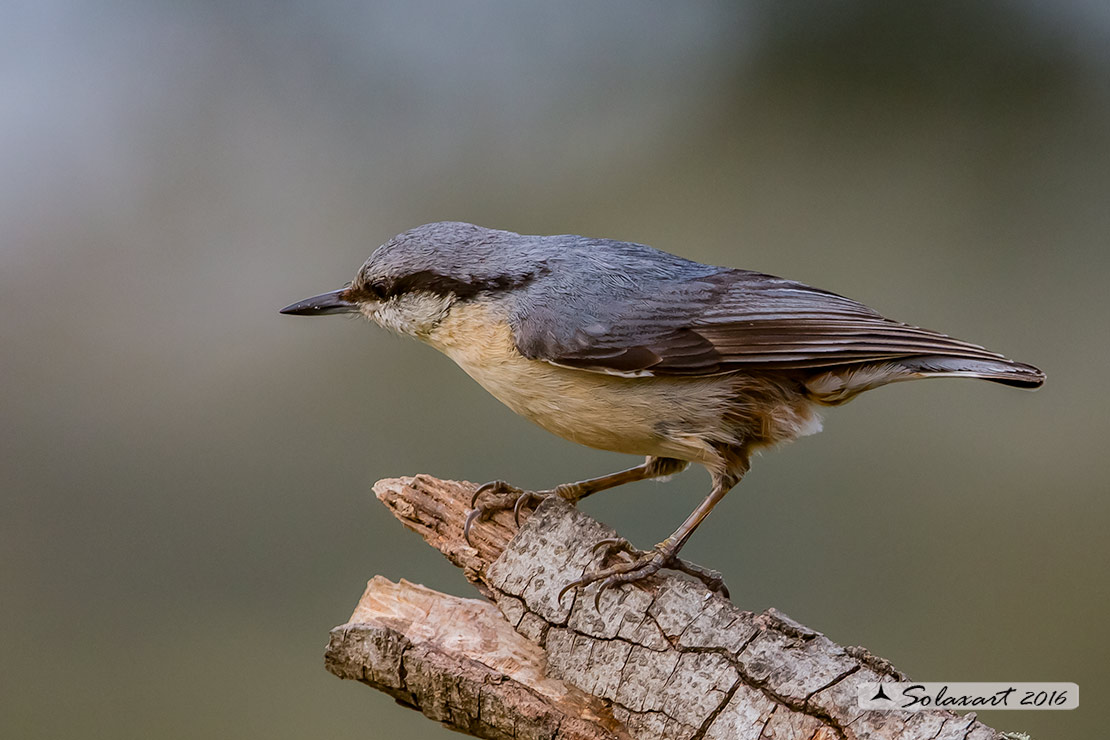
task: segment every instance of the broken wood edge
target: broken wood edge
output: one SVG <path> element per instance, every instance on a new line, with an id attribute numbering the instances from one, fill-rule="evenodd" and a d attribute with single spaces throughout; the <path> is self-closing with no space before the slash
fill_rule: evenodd
<path id="1" fill-rule="evenodd" d="M 340 677 L 361 681 L 453 729 L 479 737 L 500 738 L 579 740 L 630 740 L 604 702 L 544 673 L 544 651 L 515 632 L 492 603 L 447 595 L 403 580 L 398 584 L 376 575 L 370 582 L 349 622 L 332 630 L 325 658 L 327 670 Z"/>
<path id="2" fill-rule="evenodd" d="M 591 564 L 593 543 L 616 533 L 562 501 L 547 501 L 529 516 L 517 533 L 511 512 L 501 512 L 474 527 L 470 544 L 462 538 L 462 527 L 475 484 L 421 477 L 379 480 L 374 492 L 396 517 L 457 564 L 517 632 L 540 651 L 528 659 L 549 678 L 564 682 L 603 702 L 631 737 L 688 740 L 707 738 L 766 738 L 944 740 L 1001 740 L 1004 736 L 979 722 L 973 714 L 959 716 L 949 712 L 864 711 L 858 708 L 859 683 L 907 680 L 886 661 L 861 648 L 841 646 L 774 609 L 757 614 L 740 609 L 685 577 L 668 573 L 603 593 L 600 611 L 594 611 L 592 588 L 557 601 L 558 591 Z M 377 675 L 376 654 L 354 653 L 354 662 L 339 659 L 342 645 L 329 648 L 329 666 L 348 666 L 336 675 L 358 675 L 357 662 L 365 657 L 361 675 Z M 450 685 L 465 678 L 452 667 L 426 662 L 423 668 L 436 676 L 429 685 Z M 480 737 L 502 737 L 471 730 L 466 708 L 449 702 L 453 727 Z M 489 667 L 480 655 L 466 655 L 467 660 Z M 497 616 L 492 604 L 481 619 Z M 334 631 L 349 630 L 359 626 L 353 621 Z"/>

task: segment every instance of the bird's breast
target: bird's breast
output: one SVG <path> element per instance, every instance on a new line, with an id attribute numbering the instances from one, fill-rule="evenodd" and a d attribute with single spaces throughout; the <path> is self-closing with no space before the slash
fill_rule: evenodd
<path id="1" fill-rule="evenodd" d="M 446 354 L 477 382 L 515 412 L 566 439 L 595 448 L 632 454 L 664 456 L 706 463 L 717 457 L 710 444 L 715 441 L 727 442 L 731 432 L 722 420 L 732 388 L 728 379 L 627 378 L 562 367 L 524 357 L 517 350 L 509 323 L 488 303 L 472 302 L 456 304 L 426 341 Z"/>

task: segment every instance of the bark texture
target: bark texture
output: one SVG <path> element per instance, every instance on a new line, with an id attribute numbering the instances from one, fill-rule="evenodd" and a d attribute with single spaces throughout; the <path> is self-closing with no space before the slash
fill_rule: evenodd
<path id="1" fill-rule="evenodd" d="M 350 621 L 332 631 L 326 658 L 328 669 L 340 677 L 362 680 L 452 728 L 485 738 L 794 739 L 1002 740 L 1004 736 L 969 716 L 937 711 L 911 713 L 861 710 L 856 707 L 859 683 L 906 680 L 894 667 L 859 647 L 843 647 L 773 609 L 758 614 L 742 610 L 693 581 L 666 572 L 647 581 L 606 591 L 595 611 L 593 587 L 557 599 L 560 589 L 592 564 L 592 545 L 617 533 L 561 501 L 546 501 L 517 531 L 510 511 L 474 526 L 471 546 L 462 537 L 462 526 L 474 484 L 421 477 L 380 480 L 374 492 L 396 517 L 448 557 L 493 603 L 444 595 L 412 584 L 373 579 Z"/>

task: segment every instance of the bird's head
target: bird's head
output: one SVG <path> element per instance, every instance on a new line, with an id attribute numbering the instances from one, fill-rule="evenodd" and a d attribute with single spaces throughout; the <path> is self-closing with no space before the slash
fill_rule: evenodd
<path id="1" fill-rule="evenodd" d="M 421 226 L 398 235 L 377 249 L 365 263 L 349 286 L 304 300 L 281 309 L 282 314 L 314 316 L 334 314 L 362 314 L 385 328 L 419 338 L 426 338 L 457 303 L 501 296 L 528 283 L 546 266 L 522 246 L 520 235 L 459 222 L 439 222 Z"/>

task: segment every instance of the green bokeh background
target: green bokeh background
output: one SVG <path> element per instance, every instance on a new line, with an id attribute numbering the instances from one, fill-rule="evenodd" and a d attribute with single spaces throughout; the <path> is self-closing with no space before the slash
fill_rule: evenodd
<path id="1" fill-rule="evenodd" d="M 1084 707 L 1074 712 L 983 713 L 988 724 L 1048 738 L 1096 737 L 1106 693 L 1110 407 L 1104 385 L 1110 354 L 1110 8 L 1097 2 L 432 3 L 3 2 L 0 32 L 0 414 L 0 736 L 14 738 L 448 738 L 447 731 L 358 684 L 337 681 L 321 665 L 328 629 L 344 621 L 374 573 L 472 596 L 459 572 L 394 521 L 369 493 L 374 479 L 419 472 L 540 487 L 613 470 L 633 460 L 564 443 L 512 415 L 434 351 L 353 320 L 297 320 L 276 314 L 283 304 L 342 285 L 378 243 L 421 222 L 454 219 L 530 233 L 576 233 L 640 241 L 696 259 L 780 274 L 855 297 L 896 318 L 949 332 L 1045 368 L 1050 381 L 1038 394 L 960 380 L 883 388 L 827 415 L 825 432 L 764 456 L 695 536 L 685 554 L 724 572 L 738 604 L 756 611 L 773 605 L 842 643 L 863 644 L 920 680 L 1078 681 Z M 694 470 L 666 484 L 630 485 L 583 504 L 644 547 L 667 535 L 706 492 L 707 476 Z"/>

